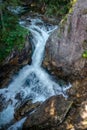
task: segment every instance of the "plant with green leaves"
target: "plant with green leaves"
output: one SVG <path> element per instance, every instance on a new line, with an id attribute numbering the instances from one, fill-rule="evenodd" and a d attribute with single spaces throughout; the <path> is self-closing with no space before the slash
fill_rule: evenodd
<path id="1" fill-rule="evenodd" d="M 20 1 L 16 0 L 10 0 L 12 1 L 5 0 L 7 1 L 2 1 L 0 7 L 0 20 L 1 18 L 0 23 L 0 62 L 2 62 L 5 58 L 5 57 L 9 55 L 14 48 L 18 48 L 16 49 L 20 50 L 22 49 L 24 45 L 24 41 L 27 34 L 28 34 L 28 30 L 20 26 L 18 22 L 18 16 L 13 14 L 7 9 L 8 5 L 10 6 L 10 5 L 14 6 L 18 5 L 18 2 Z"/>
<path id="2" fill-rule="evenodd" d="M 41 4 L 41 2 L 44 3 L 45 3 L 46 7 L 46 14 L 49 15 L 54 15 L 55 13 L 55 16 L 61 16 L 61 17 L 68 13 L 69 10 L 71 6 L 70 2 L 71 4 L 71 0 L 39 0 L 40 2 Z"/>
<path id="3" fill-rule="evenodd" d="M 87 58 L 87 51 L 86 49 L 82 55 L 83 58 Z"/>

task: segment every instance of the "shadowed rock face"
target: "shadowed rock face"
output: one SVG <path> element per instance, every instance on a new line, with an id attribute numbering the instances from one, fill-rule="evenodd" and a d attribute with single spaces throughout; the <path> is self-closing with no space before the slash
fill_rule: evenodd
<path id="1" fill-rule="evenodd" d="M 25 40 L 25 44 L 24 47 L 21 51 L 20 53 L 17 49 L 13 50 L 11 54 L 7 57 L 6 58 L 2 64 L 1 66 L 0 64 L 0 88 L 1 88 L 7 85 L 10 80 L 12 79 L 12 75 L 19 70 L 21 66 L 25 65 L 31 62 L 31 58 L 32 48 L 30 43 L 29 40 L 28 35 Z"/>
<path id="2" fill-rule="evenodd" d="M 61 77 L 63 76 L 68 78 L 73 79 L 81 77 L 81 78 L 86 77 L 87 73 L 87 60 L 83 58 L 82 57 L 83 51 L 87 49 L 87 5 L 87 1 L 83 0 L 78 0 L 75 6 L 74 7 L 73 11 L 70 15 L 69 13 L 66 23 L 60 27 L 60 29 L 55 30 L 49 38 L 47 42 L 44 61 L 43 64 L 44 68 L 45 67 L 52 72 L 53 72 L 57 75 Z"/>
<path id="3" fill-rule="evenodd" d="M 61 129 L 66 130 L 73 130 L 71 129 L 80 130 L 86 130 L 87 128 L 87 76 L 86 78 L 80 81 L 75 81 L 72 85 L 72 86 L 68 91 L 69 97 L 72 101 L 73 99 L 73 103 L 72 107 L 69 112 L 68 115 L 63 123 L 59 126 L 57 130 L 63 130 Z"/>
<path id="4" fill-rule="evenodd" d="M 17 121 L 24 117 L 24 116 L 29 115 L 29 113 L 33 112 L 36 108 L 40 106 L 40 102 L 31 103 L 33 102 L 30 100 L 28 101 L 27 101 L 21 105 L 20 104 L 20 108 L 19 106 L 15 111 L 15 112 L 14 116 Z"/>
<path id="5" fill-rule="evenodd" d="M 72 103 L 73 102 L 66 99 L 62 96 L 61 95 L 59 96 L 54 96 L 48 99 L 40 105 L 41 106 L 27 118 L 24 124 L 23 128 L 24 130 L 27 129 L 31 130 L 35 128 L 41 129 L 44 128 L 56 126 L 63 122 L 64 119 L 67 114 L 67 113 L 71 107 Z"/>

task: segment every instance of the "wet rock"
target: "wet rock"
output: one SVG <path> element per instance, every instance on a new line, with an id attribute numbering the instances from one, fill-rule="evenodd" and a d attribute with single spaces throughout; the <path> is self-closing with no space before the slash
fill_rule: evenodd
<path id="1" fill-rule="evenodd" d="M 87 44 L 87 11 L 86 13 L 87 7 L 87 1 L 78 0 L 72 12 L 72 13 L 69 14 L 64 24 L 61 20 L 61 24 L 62 23 L 59 29 L 57 29 L 52 33 L 47 42 L 46 47 L 45 56 L 44 60 L 43 65 L 45 68 L 49 69 L 49 71 L 57 75 L 58 76 L 62 77 L 66 79 L 76 80 L 77 79 L 83 78 L 87 76 L 87 60 L 84 58 L 82 58 L 82 55 L 84 51 L 85 51 L 87 47 L 83 44 Z M 84 12 L 85 10 L 85 14 Z"/>
<path id="2" fill-rule="evenodd" d="M 0 112 L 2 112 L 4 108 L 5 110 L 9 104 L 12 104 L 12 100 L 10 98 L 7 102 L 6 100 L 6 96 L 5 98 L 3 94 L 0 94 Z"/>
<path id="3" fill-rule="evenodd" d="M 27 115 L 29 115 L 29 113 L 33 112 L 36 108 L 40 106 L 40 102 L 38 102 L 32 103 L 32 100 L 30 100 L 23 103 L 23 104 L 18 107 L 15 111 L 15 115 L 14 116 L 16 120 L 19 120 L 23 117 Z"/>
<path id="4" fill-rule="evenodd" d="M 20 92 L 15 95 L 15 99 L 20 101 L 21 102 L 22 102 L 24 94 L 24 92 L 22 91 Z"/>
<path id="5" fill-rule="evenodd" d="M 49 127 L 49 128 L 55 126 L 57 126 L 62 123 L 71 107 L 73 102 L 71 101 L 69 101 L 62 96 L 61 95 L 59 96 L 53 96 L 51 97 L 41 104 L 39 108 L 37 108 L 37 110 L 29 115 L 24 124 L 23 128 L 24 130 L 28 129 L 31 130 L 35 128 L 36 128 L 40 129 L 45 128 L 45 129 Z"/>

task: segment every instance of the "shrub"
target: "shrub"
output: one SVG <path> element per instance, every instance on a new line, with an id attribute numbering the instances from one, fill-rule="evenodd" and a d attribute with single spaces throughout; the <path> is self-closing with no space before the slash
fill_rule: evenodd
<path id="1" fill-rule="evenodd" d="M 5 30 L 4 31 L 0 25 L 0 30 L 1 28 L 0 37 L 0 62 L 2 62 L 5 58 L 5 57 L 9 55 L 9 54 L 12 50 L 12 49 L 16 47 L 16 49 L 17 47 L 19 51 L 20 50 L 22 49 L 24 45 L 25 37 L 28 33 L 28 30 L 27 30 L 19 25 L 17 16 L 13 15 L 12 14 L 7 12 L 7 13 L 4 14 L 3 17 Z"/>

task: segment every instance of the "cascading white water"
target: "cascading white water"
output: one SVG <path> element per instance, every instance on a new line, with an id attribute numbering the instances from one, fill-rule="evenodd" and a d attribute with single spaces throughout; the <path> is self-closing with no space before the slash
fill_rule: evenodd
<path id="1" fill-rule="evenodd" d="M 35 47 L 35 50 L 33 56 L 32 56 L 32 64 L 34 66 L 37 68 L 37 67 L 40 67 L 42 61 L 42 57 L 43 57 L 43 51 L 44 51 L 45 44 L 47 39 L 48 39 L 48 37 L 49 36 L 48 33 L 46 33 L 45 31 L 42 30 L 38 27 L 37 26 L 34 26 L 32 28 L 30 28 L 30 30 L 33 36 L 34 36 L 34 39 L 36 39 L 36 40 L 34 40 L 34 45 L 35 45 L 35 43 L 36 43 L 36 47 Z M 37 43 L 36 43 L 37 42 Z"/>
<path id="2" fill-rule="evenodd" d="M 39 101 L 43 101 L 47 99 L 49 97 L 53 95 L 62 94 L 64 95 L 63 91 L 65 92 L 70 86 L 71 85 L 61 87 L 55 82 L 52 79 L 48 74 L 42 67 L 41 69 L 41 64 L 42 62 L 45 45 L 48 38 L 50 34 L 56 27 L 51 25 L 51 26 L 49 25 L 45 26 L 45 23 L 39 19 L 31 19 L 31 22 L 28 24 L 25 23 L 27 22 L 21 22 L 19 23 L 23 25 L 21 26 L 24 26 L 29 29 L 33 37 L 33 39 L 32 40 L 35 47 L 35 49 L 32 58 L 32 63 L 31 65 L 27 65 L 21 69 L 19 73 L 13 80 L 9 85 L 8 87 L 1 89 L 0 88 L 1 102 L 3 106 L 3 111 L 0 112 L 0 127 L 1 127 L 6 124 L 10 122 L 13 118 L 14 114 L 14 109 L 23 101 L 27 98 L 28 99 L 32 99 L 33 101 L 34 102 Z M 20 97 L 18 100 L 17 95 L 20 95 Z M 6 109 L 4 105 L 5 104 L 6 104 L 7 103 Z M 4 99 L 4 100 L 1 99 L 5 98 Z"/>

